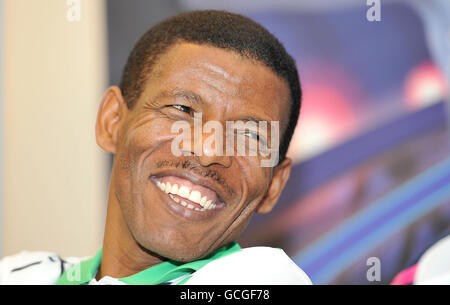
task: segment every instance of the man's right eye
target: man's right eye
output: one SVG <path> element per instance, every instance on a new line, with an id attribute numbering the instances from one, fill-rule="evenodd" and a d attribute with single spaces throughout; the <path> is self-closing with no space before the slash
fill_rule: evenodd
<path id="1" fill-rule="evenodd" d="M 191 108 L 186 106 L 180 105 L 173 105 L 169 106 L 172 107 L 180 111 L 184 112 L 188 114 L 191 114 L 192 110 Z"/>

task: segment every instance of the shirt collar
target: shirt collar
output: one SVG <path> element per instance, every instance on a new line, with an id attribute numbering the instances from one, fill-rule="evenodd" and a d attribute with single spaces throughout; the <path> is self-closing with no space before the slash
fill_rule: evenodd
<path id="1" fill-rule="evenodd" d="M 241 247 L 235 242 L 231 242 L 231 243 L 215 251 L 203 259 L 198 260 L 186 263 L 171 261 L 166 261 L 142 271 L 130 276 L 117 279 L 125 283 L 136 285 L 155 285 L 163 283 L 185 275 L 188 275 L 193 273 L 212 261 L 241 250 Z M 77 285 L 89 283 L 95 276 L 100 266 L 102 254 L 102 249 L 100 249 L 94 257 L 83 261 L 67 269 L 61 276 L 56 283 L 58 285 Z"/>

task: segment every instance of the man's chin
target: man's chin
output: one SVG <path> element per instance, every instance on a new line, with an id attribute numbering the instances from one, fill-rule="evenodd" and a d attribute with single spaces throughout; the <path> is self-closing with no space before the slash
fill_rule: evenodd
<path id="1" fill-rule="evenodd" d="M 166 261 L 168 260 L 185 263 L 201 259 L 205 257 L 210 253 L 206 250 L 201 250 L 198 244 L 187 245 L 182 247 L 178 245 L 174 245 L 171 247 L 170 245 L 157 243 L 153 243 L 150 245 L 143 243 L 148 245 L 139 244 L 143 249 L 151 255 L 159 257 L 161 260 Z M 207 247 L 204 248 L 207 249 Z"/>
<path id="2" fill-rule="evenodd" d="M 208 253 L 203 254 L 193 253 L 189 253 L 185 252 L 180 254 L 180 252 L 175 253 L 171 251 L 161 255 L 159 256 L 163 257 L 165 261 L 166 260 L 174 261 L 184 263 L 195 261 L 204 258 Z"/>

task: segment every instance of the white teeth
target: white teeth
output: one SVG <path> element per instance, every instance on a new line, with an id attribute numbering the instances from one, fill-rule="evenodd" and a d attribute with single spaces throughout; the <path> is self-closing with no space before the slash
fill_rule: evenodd
<path id="1" fill-rule="evenodd" d="M 170 198 L 176 202 L 178 203 L 181 201 L 179 199 L 171 194 L 169 194 Z"/>
<path id="2" fill-rule="evenodd" d="M 189 196 L 190 191 L 188 187 L 184 186 L 181 186 L 178 190 L 178 195 L 184 198 L 188 198 Z"/>
<path id="3" fill-rule="evenodd" d="M 201 193 L 198 191 L 192 191 L 188 199 L 196 203 L 200 203 L 201 201 Z"/>
<path id="4" fill-rule="evenodd" d="M 169 193 L 171 189 L 171 185 L 168 181 L 166 184 L 165 191 L 167 193 Z"/>
<path id="5" fill-rule="evenodd" d="M 200 192 L 196 190 L 192 191 L 186 186 L 179 186 L 176 184 L 171 185 L 170 182 L 162 183 L 164 182 L 157 181 L 156 184 L 163 192 L 169 194 L 170 198 L 176 202 L 181 204 L 186 207 L 198 211 L 203 211 L 212 209 L 216 208 L 216 204 L 212 204 L 212 200 L 208 200 L 206 196 L 202 196 Z M 189 204 L 173 195 L 177 195 L 181 197 L 185 198 L 202 206 L 202 208 L 196 208 L 191 204 Z"/>

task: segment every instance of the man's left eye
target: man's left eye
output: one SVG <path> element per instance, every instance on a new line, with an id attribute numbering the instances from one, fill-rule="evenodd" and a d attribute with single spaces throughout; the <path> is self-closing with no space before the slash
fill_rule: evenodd
<path id="1" fill-rule="evenodd" d="M 258 133 L 254 132 L 250 132 L 248 131 L 243 134 L 253 139 L 258 140 L 260 139 L 258 138 L 260 138 Z"/>

